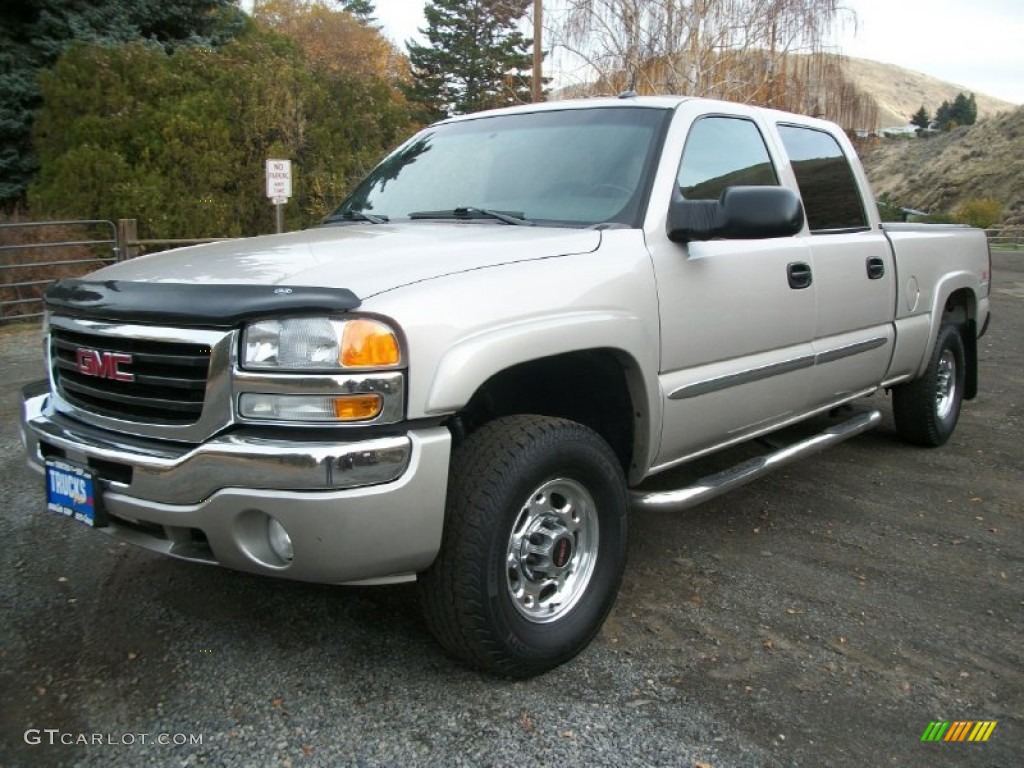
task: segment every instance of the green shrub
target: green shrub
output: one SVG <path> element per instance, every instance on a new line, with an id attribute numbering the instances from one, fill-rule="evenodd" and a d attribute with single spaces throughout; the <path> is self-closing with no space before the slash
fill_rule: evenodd
<path id="1" fill-rule="evenodd" d="M 955 215 L 959 222 L 983 229 L 991 228 L 1002 219 L 1002 206 L 998 201 L 992 198 L 969 199 L 962 203 L 956 210 Z"/>
<path id="2" fill-rule="evenodd" d="M 293 196 L 285 210 L 287 228 L 294 229 L 318 222 L 387 150 L 413 131 L 406 101 L 390 83 L 370 75 L 311 69 L 295 42 L 275 32 L 252 30 L 220 49 L 182 46 L 170 52 L 159 46 L 139 43 L 116 46 L 76 45 L 63 54 L 54 67 L 40 78 L 45 102 L 36 119 L 34 140 L 41 162 L 40 173 L 30 189 L 30 203 L 35 216 L 139 220 L 142 237 L 159 238 L 238 236 L 274 231 L 273 209 L 265 195 L 265 160 L 272 157 L 293 160 Z"/>

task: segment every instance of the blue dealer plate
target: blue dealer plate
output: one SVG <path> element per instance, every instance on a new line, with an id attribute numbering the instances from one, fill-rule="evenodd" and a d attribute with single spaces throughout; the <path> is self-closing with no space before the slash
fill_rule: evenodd
<path id="1" fill-rule="evenodd" d="M 46 487 L 47 509 L 91 526 L 97 526 L 96 478 L 90 470 L 58 460 L 46 460 Z"/>

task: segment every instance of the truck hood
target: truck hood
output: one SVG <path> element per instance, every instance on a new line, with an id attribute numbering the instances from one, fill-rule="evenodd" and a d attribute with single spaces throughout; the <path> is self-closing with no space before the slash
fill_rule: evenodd
<path id="1" fill-rule="evenodd" d="M 347 288 L 362 299 L 408 284 L 490 266 L 595 251 L 600 243 L 600 232 L 592 230 L 514 226 L 491 222 L 449 223 L 420 221 L 396 224 L 331 226 L 284 234 L 241 239 L 189 247 L 132 259 L 100 270 L 88 279 L 162 283 L 243 284 Z"/>

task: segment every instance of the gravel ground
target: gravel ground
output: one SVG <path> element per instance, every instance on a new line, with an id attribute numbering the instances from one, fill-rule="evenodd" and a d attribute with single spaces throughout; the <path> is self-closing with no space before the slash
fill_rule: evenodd
<path id="1" fill-rule="evenodd" d="M 1020 374 L 1024 348 L 1024 254 L 996 256 L 993 328 L 981 343 L 983 392 L 965 410 L 951 444 L 935 451 L 909 448 L 895 440 L 886 397 L 873 399 L 887 416 L 881 428 L 681 516 L 634 513 L 625 585 L 615 610 L 596 642 L 576 661 L 526 683 L 495 680 L 464 669 L 444 656 L 425 632 L 411 588 L 332 588 L 276 581 L 173 561 L 116 543 L 42 510 L 42 481 L 24 468 L 15 423 L 19 387 L 42 373 L 37 332 L 7 333 L 0 341 L 6 384 L 0 392 L 0 490 L 8 501 L 0 513 L 0 662 L 0 766 L 640 765 L 699 766 L 1020 766 L 1024 752 L 1024 405 Z M 996 720 L 989 742 L 921 744 L 920 736 L 931 720 Z"/>

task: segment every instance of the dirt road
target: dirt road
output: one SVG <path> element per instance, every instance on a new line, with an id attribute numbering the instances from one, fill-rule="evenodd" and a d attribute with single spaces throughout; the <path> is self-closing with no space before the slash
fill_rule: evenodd
<path id="1" fill-rule="evenodd" d="M 24 469 L 14 423 L 18 387 L 42 374 L 37 333 L 0 337 L 5 386 L 0 391 L 0 481 L 5 502 L 0 515 L 0 663 L 0 761 L 1 765 L 199 765 L 254 766 L 382 765 L 965 766 L 1017 768 L 1024 756 L 1024 254 L 996 257 L 993 328 L 981 342 L 982 395 L 966 406 L 952 443 L 938 450 L 911 449 L 895 440 L 886 397 L 876 397 L 887 417 L 881 428 L 681 516 L 635 513 L 625 585 L 612 616 L 595 644 L 570 665 L 530 682 L 497 681 L 465 670 L 446 658 L 424 632 L 410 588 L 346 589 L 280 582 L 160 559 L 43 512 L 41 479 Z M 997 721 L 986 743 L 921 743 L 926 726 L 937 720 Z"/>

